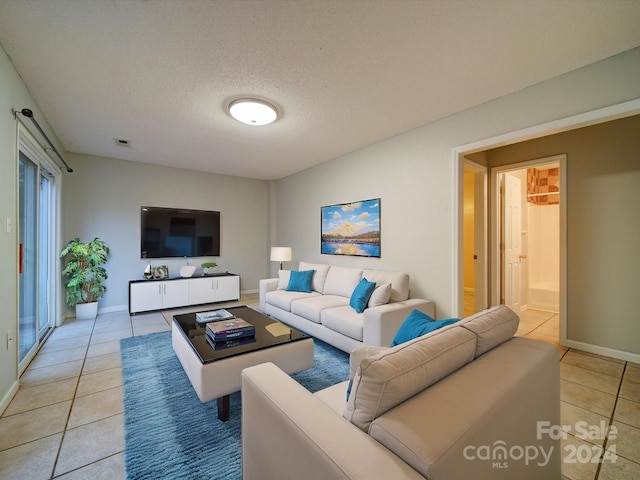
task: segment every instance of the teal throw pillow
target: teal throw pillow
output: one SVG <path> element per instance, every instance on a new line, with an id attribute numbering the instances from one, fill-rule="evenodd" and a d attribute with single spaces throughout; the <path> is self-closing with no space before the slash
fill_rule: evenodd
<path id="1" fill-rule="evenodd" d="M 312 281 L 314 270 L 299 271 L 295 271 L 291 270 L 289 282 L 286 288 L 286 291 L 293 291 L 310 293 L 312 290 Z"/>
<path id="2" fill-rule="evenodd" d="M 396 334 L 390 346 L 391 347 L 395 346 L 421 336 L 458 321 L 459 320 L 454 318 L 436 321 L 428 315 L 418 310 L 413 310 L 403 323 Z"/>
<path id="3" fill-rule="evenodd" d="M 368 304 L 370 298 L 375 288 L 376 283 L 367 281 L 366 278 L 362 278 L 354 290 L 351 296 L 350 301 L 350 306 L 355 309 L 357 313 L 362 313 L 366 308 Z"/>

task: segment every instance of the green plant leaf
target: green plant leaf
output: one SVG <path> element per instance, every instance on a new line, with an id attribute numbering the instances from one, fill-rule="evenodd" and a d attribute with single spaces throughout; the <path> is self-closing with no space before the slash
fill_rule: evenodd
<path id="1" fill-rule="evenodd" d="M 67 278 L 66 287 L 66 301 L 68 306 L 74 306 L 78 303 L 88 303 L 99 300 L 106 290 L 103 281 L 108 278 L 107 270 L 101 265 L 106 263 L 111 249 L 97 236 L 92 242 L 82 242 L 79 238 L 75 238 L 68 243 L 60 253 L 60 257 L 66 260 L 66 264 L 62 272 L 63 276 Z"/>

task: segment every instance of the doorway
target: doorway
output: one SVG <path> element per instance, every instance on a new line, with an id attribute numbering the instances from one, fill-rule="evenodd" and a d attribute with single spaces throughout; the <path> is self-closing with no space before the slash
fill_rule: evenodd
<path id="1" fill-rule="evenodd" d="M 499 283 L 495 285 L 495 291 L 499 293 L 499 303 L 506 304 L 518 313 L 528 309 L 558 314 L 560 310 L 560 259 L 565 253 L 561 237 L 561 225 L 566 220 L 560 216 L 564 209 L 562 189 L 566 160 L 565 154 L 492 169 L 494 185 L 497 224 L 493 230 L 497 238 L 494 242 L 495 259 L 499 264 L 494 264 L 495 271 L 499 272 Z"/>
<path id="2" fill-rule="evenodd" d="M 483 165 L 489 165 L 485 154 L 488 150 L 529 140 L 543 137 L 640 114 L 640 99 L 634 100 L 556 120 L 481 140 L 454 148 L 452 154 L 454 184 L 453 189 L 453 202 L 456 219 L 453 223 L 453 237 L 456 241 L 452 265 L 452 269 L 455 273 L 452 279 L 452 303 L 455 316 L 461 317 L 463 311 L 463 267 L 464 263 L 463 248 L 464 244 L 463 235 L 463 172 L 466 161 L 471 158 Z M 560 293 L 558 321 L 559 325 L 559 343 L 566 346 L 568 342 L 576 343 L 567 339 L 567 276 L 566 253 L 566 200 L 567 188 L 562 183 L 566 182 L 567 170 L 561 163 L 561 170 L 566 173 L 561 177 L 560 194 L 561 199 L 560 208 L 560 246 L 561 250 L 560 261 Z M 489 248 L 487 278 L 489 305 L 497 305 L 500 300 L 500 293 L 495 291 L 495 286 L 499 277 L 494 267 L 495 255 L 494 248 Z M 495 245 L 493 228 L 485 230 L 489 245 Z M 491 221 L 494 226 L 493 208 L 490 208 Z M 489 202 L 494 202 L 493 198 L 487 197 Z"/>

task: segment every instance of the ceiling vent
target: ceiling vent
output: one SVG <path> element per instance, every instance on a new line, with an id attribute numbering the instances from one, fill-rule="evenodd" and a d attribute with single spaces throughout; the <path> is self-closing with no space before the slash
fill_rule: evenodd
<path id="1" fill-rule="evenodd" d="M 130 147 L 130 141 L 125 139 L 116 139 L 116 144 L 119 146 L 126 147 Z"/>

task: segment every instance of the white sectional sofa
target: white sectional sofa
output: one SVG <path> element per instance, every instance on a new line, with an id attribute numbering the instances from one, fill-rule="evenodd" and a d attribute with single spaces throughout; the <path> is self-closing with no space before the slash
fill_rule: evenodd
<path id="1" fill-rule="evenodd" d="M 259 280 L 260 306 L 263 312 L 297 329 L 322 340 L 348 353 L 360 345 L 389 346 L 397 330 L 408 315 L 415 309 L 420 310 L 435 319 L 435 306 L 432 301 L 409 298 L 409 274 L 400 272 L 342 267 L 300 261 L 298 271 L 313 271 L 312 292 L 287 291 L 290 272 L 282 269 L 277 278 Z M 377 284 L 366 309 L 361 313 L 357 313 L 350 305 L 351 295 L 362 278 Z"/>
<path id="2" fill-rule="evenodd" d="M 519 321 L 516 314 L 501 305 L 392 348 L 361 346 L 353 351 L 350 358 L 352 383 L 348 402 L 346 398 L 348 380 L 312 394 L 273 364 L 265 363 L 242 371 L 242 421 L 243 479 L 344 479 L 515 480 L 559 480 L 561 476 L 561 447 L 559 438 L 550 431 L 560 425 L 560 390 L 558 353 L 554 346 L 534 339 L 514 337 Z"/>

